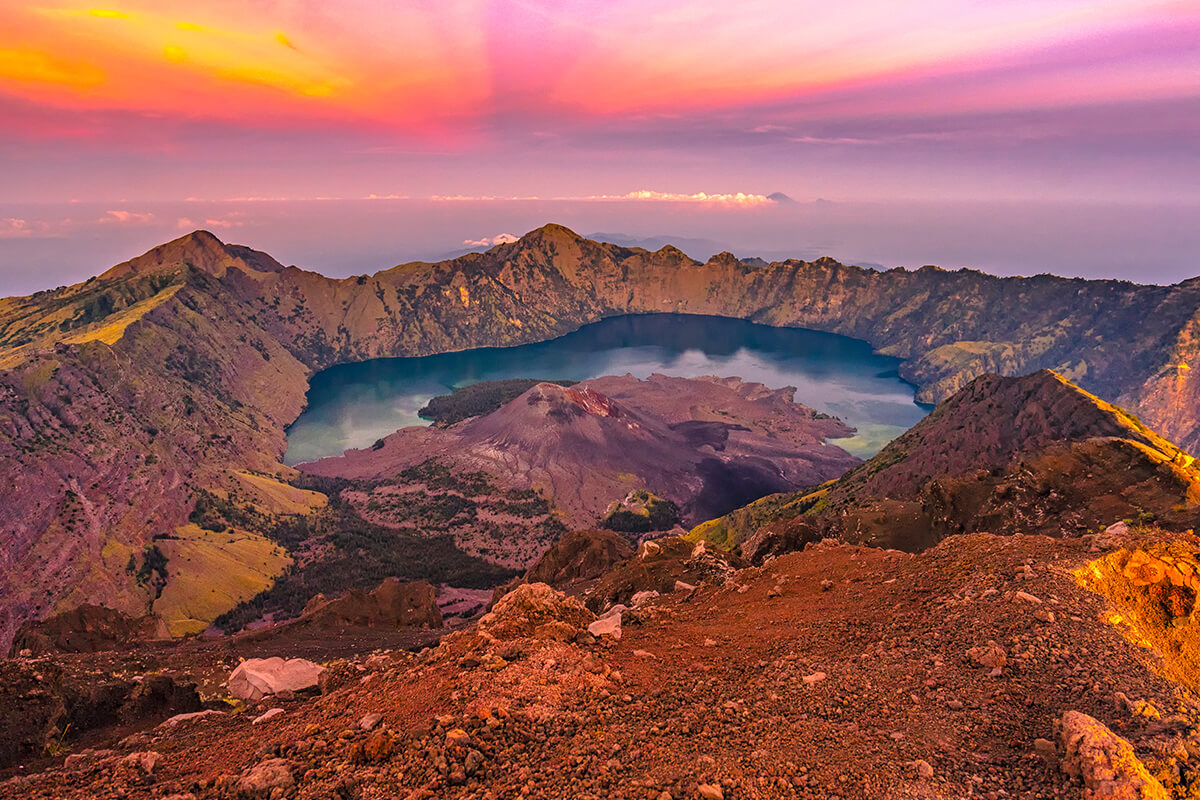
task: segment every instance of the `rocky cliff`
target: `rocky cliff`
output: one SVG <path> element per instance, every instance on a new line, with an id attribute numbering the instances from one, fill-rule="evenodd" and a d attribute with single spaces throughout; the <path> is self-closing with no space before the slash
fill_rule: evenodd
<path id="1" fill-rule="evenodd" d="M 247 469 L 287 479 L 278 461 L 285 447 L 283 429 L 303 407 L 307 376 L 331 364 L 379 356 L 424 354 L 477 346 L 508 345 L 550 338 L 609 315 L 669 311 L 736 316 L 768 324 L 809 327 L 862 338 L 906 360 L 902 374 L 919 385 L 921 399 L 940 401 L 986 370 L 1014 374 L 1050 366 L 1099 395 L 1127 406 L 1155 428 L 1194 451 L 1200 444 L 1200 383 L 1191 367 L 1200 362 L 1200 280 L 1164 287 L 1050 277 L 1000 279 L 970 271 L 862 269 L 827 260 L 748 265 L 725 253 L 701 265 L 670 246 L 654 252 L 588 241 L 555 224 L 491 250 L 436 264 L 412 263 L 372 275 L 338 280 L 280 264 L 263 253 L 224 244 L 206 232 L 192 233 L 76 286 L 0 301 L 0 531 L 0 646 L 22 620 L 90 600 L 140 615 L 153 604 L 167 575 L 153 544 L 186 523 L 198 490 L 230 492 Z"/>

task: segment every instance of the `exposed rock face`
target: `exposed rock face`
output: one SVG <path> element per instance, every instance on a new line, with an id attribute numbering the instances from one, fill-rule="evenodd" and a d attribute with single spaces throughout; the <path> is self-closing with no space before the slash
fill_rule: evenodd
<path id="1" fill-rule="evenodd" d="M 1169 795 L 1136 756 L 1131 745 L 1094 718 L 1077 711 L 1066 711 L 1060 720 L 1060 737 L 1063 750 L 1062 767 L 1064 772 L 1084 782 L 1086 800 L 1169 800 Z"/>
<path id="2" fill-rule="evenodd" d="M 580 593 L 609 571 L 613 566 L 632 556 L 635 551 L 628 539 L 612 531 L 588 529 L 568 532 L 557 540 L 522 577 L 496 589 L 494 602 L 522 584 L 543 583 L 572 595 Z"/>
<path id="3" fill-rule="evenodd" d="M 721 257 L 700 265 L 670 246 L 654 252 L 586 241 L 561 226 L 549 225 L 508 244 L 440 264 L 408 264 L 366 278 L 335 280 L 280 264 L 247 248 L 225 245 L 205 232 L 192 233 L 80 285 L 0 302 L 0 495 L 6 499 L 0 593 L 0 646 L 22 622 L 91 601 L 141 616 L 155 597 L 153 581 L 138 581 L 150 536 L 184 524 L 196 489 L 220 487 L 233 469 L 284 473 L 276 463 L 285 446 L 283 428 L 301 411 L 307 375 L 335 363 L 389 355 L 420 355 L 473 346 L 500 346 L 546 339 L 607 316 L 668 310 L 732 316 L 853 335 L 907 361 L 901 372 L 920 386 L 922 400 L 942 400 L 986 370 L 1012 374 L 1049 366 L 1130 409 L 1185 447 L 1200 447 L 1200 280 L 1164 287 L 1039 277 L 1000 279 L 969 271 L 876 271 L 841 265 L 829 259 L 756 266 Z"/>
<path id="4" fill-rule="evenodd" d="M 589 608 L 599 612 L 615 604 L 634 605 L 632 597 L 641 592 L 658 592 L 662 594 L 674 592 L 681 584 L 693 587 L 706 582 L 721 582 L 736 569 L 745 565 L 737 556 L 704 543 L 692 543 L 677 535 L 642 542 L 634 556 L 619 564 L 602 577 L 588 593 L 586 599 Z"/>
<path id="5" fill-rule="evenodd" d="M 826 537 L 911 550 L 923 549 L 950 535 L 978 531 L 1080 536 L 1124 517 L 1154 519 L 1172 531 L 1193 528 L 1200 517 L 1200 473 L 1194 459 L 1125 412 L 1079 389 L 1053 372 L 1045 371 L 1018 378 L 980 377 L 867 462 L 811 495 L 773 498 L 720 524 L 698 529 L 693 534 L 702 538 L 708 529 L 742 544 L 742 554 L 753 560 L 798 548 Z"/>
<path id="6" fill-rule="evenodd" d="M 516 488 L 548 486 L 547 495 L 572 526 L 590 527 L 609 511 L 610 504 L 643 487 L 677 504 L 684 519 L 694 523 L 726 512 L 767 493 L 812 486 L 839 475 L 860 461 L 825 440 L 853 433 L 845 424 L 792 401 L 793 389 L 776 390 L 734 379 L 684 379 L 656 375 L 643 382 L 631 376 L 602 378 L 568 387 L 541 382 L 492 413 L 443 428 L 406 428 L 384 439 L 382 445 L 300 466 L 304 471 L 324 476 L 383 479 L 433 456 L 466 471 L 483 471 Z"/>
<path id="7" fill-rule="evenodd" d="M 634 548 L 627 539 L 611 531 L 595 530 L 581 530 L 567 533 L 553 545 L 526 574 L 525 581 L 530 583 L 541 582 L 562 589 L 578 581 L 598 578 L 609 570 L 615 564 L 633 555 Z"/>
<path id="8" fill-rule="evenodd" d="M 0 661 L 0 700 L 3 704 L 4 713 L 0 715 L 0 768 L 7 767 L 24 758 L 41 755 L 45 745 L 67 712 L 61 696 L 61 670 L 52 664 L 34 665 L 13 661 Z"/>
<path id="9" fill-rule="evenodd" d="M 27 649 L 34 655 L 54 652 L 85 653 L 111 649 L 134 641 L 167 638 L 168 634 L 160 620 L 150 616 L 134 619 L 119 611 L 99 606 L 85 604 L 70 610 L 53 616 L 41 622 L 27 622 L 17 631 L 10 653 L 10 658 Z"/>
<path id="10" fill-rule="evenodd" d="M 1113 607 L 1110 620 L 1129 632 L 1130 638 L 1149 645 L 1162 655 L 1162 668 L 1165 674 L 1194 691 L 1200 691 L 1200 604 L 1196 601 L 1200 595 L 1200 538 L 1186 534 L 1173 541 L 1120 549 L 1103 555 L 1075 572 L 1075 577 L 1080 584 L 1107 598 Z"/>
<path id="11" fill-rule="evenodd" d="M 443 625 L 442 615 L 436 601 L 436 593 L 433 586 L 424 581 L 403 582 L 388 577 L 369 593 L 353 590 L 337 598 L 331 600 L 317 594 L 308 604 L 295 624 L 310 624 L 320 626 L 352 625 L 439 628 Z"/>

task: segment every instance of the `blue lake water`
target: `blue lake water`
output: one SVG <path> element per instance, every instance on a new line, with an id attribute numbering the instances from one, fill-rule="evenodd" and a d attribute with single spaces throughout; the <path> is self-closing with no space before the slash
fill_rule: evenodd
<path id="1" fill-rule="evenodd" d="M 404 426 L 429 424 L 416 415 L 431 397 L 480 381 L 514 378 L 577 380 L 630 373 L 642 379 L 654 373 L 686 377 L 709 375 L 735 376 L 776 388 L 796 386 L 796 401 L 841 418 L 859 431 L 854 438 L 836 440 L 837 445 L 866 458 L 926 415 L 928 408 L 914 402 L 914 388 L 897 377 L 898 359 L 875 354 L 866 342 L 837 335 L 801 329 L 776 328 L 733 319 L 693 315 L 657 314 L 609 318 L 554 340 L 508 348 L 485 348 L 423 357 L 378 359 L 333 367 L 312 376 L 307 408 L 288 430 L 287 464 L 294 464 L 340 454 L 347 449 L 364 447 Z"/>

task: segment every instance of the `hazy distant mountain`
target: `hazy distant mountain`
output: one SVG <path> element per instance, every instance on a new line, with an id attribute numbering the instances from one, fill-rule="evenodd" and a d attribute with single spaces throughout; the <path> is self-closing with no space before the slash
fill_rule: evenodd
<path id="1" fill-rule="evenodd" d="M 706 259 L 715 254 L 733 250 L 732 246 L 727 243 L 709 239 L 664 235 L 645 237 L 637 237 L 622 233 L 606 232 L 586 234 L 586 238 L 600 242 L 606 242 L 624 247 L 638 247 L 654 252 L 665 246 L 674 246 L 693 258 Z"/>

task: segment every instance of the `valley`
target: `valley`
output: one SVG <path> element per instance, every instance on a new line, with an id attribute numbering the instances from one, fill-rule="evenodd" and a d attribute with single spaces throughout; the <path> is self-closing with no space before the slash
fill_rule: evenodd
<path id="1" fill-rule="evenodd" d="M 1194 696 L 1200 505 L 1192 329 L 1200 315 L 1200 283 L 1162 287 L 1051 278 L 1001 279 L 967 271 L 874 271 L 821 262 L 744 263 L 726 253 L 700 265 L 669 247 L 653 252 L 588 241 L 552 224 L 483 253 L 332 281 L 200 232 L 160 247 L 86 283 L 0 303 L 0 489 L 4 494 L 0 602 L 14 715 L 0 733 L 0 762 L 15 770 L 0 791 L 23 797 L 388 797 L 605 796 L 626 797 L 1097 797 L 1106 775 L 1145 798 L 1195 797 L 1200 720 Z M 278 669 L 258 658 L 292 657 L 309 683 L 237 696 L 232 671 Z M 887 769 L 856 769 L 843 758 L 846 741 Z M 755 742 L 771 731 L 779 747 L 766 751 Z"/>

